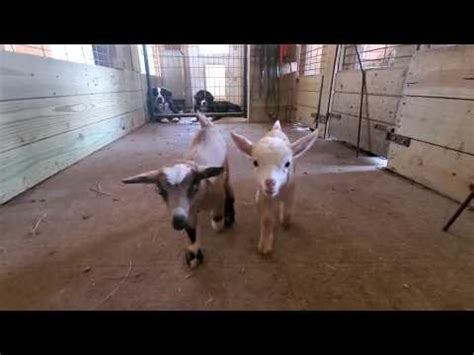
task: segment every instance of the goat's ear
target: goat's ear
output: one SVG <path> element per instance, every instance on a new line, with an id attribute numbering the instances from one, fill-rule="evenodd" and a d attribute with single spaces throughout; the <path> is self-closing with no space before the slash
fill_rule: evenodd
<path id="1" fill-rule="evenodd" d="M 252 142 L 243 136 L 238 134 L 234 132 L 231 132 L 231 137 L 238 149 L 248 156 L 252 156 L 252 150 L 253 146 Z"/>
<path id="2" fill-rule="evenodd" d="M 299 157 L 305 153 L 314 143 L 316 140 L 318 135 L 318 131 L 316 131 L 303 137 L 292 143 L 291 142 L 291 147 L 293 154 L 293 158 L 295 159 Z"/>
<path id="3" fill-rule="evenodd" d="M 283 129 L 281 127 L 280 121 L 278 120 L 276 120 L 272 128 L 272 130 L 279 130 Z"/>
<path id="4" fill-rule="evenodd" d="M 156 184 L 158 181 L 159 176 L 161 172 L 161 170 L 154 170 L 152 171 L 146 172 L 138 175 L 121 180 L 122 183 L 129 184 Z"/>
<path id="5" fill-rule="evenodd" d="M 198 169 L 198 175 L 200 179 L 205 179 L 217 176 L 224 172 L 224 167 L 212 167 L 200 166 Z"/>

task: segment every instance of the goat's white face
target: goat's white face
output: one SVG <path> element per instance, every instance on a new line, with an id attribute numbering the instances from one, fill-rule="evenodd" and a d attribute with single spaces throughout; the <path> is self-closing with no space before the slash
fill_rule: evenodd
<path id="1" fill-rule="evenodd" d="M 128 184 L 142 183 L 149 184 L 155 184 L 159 193 L 163 199 L 167 206 L 168 210 L 172 217 L 172 227 L 178 231 L 187 227 L 191 209 L 201 188 L 201 180 L 219 175 L 224 171 L 224 167 L 202 167 L 183 163 L 179 163 L 168 167 L 143 173 L 121 181 Z"/>
<path id="2" fill-rule="evenodd" d="M 264 137 L 254 145 L 251 156 L 253 160 L 253 164 L 255 168 L 258 184 L 263 193 L 269 196 L 276 196 L 280 190 L 289 180 L 293 160 L 292 151 L 289 145 L 284 141 L 278 138 L 270 137 Z"/>
<path id="3" fill-rule="evenodd" d="M 271 131 L 254 145 L 245 137 L 232 132 L 231 136 L 238 149 L 248 156 L 252 158 L 255 168 L 259 187 L 264 194 L 268 196 L 277 196 L 281 188 L 289 181 L 293 166 L 294 160 L 299 157 L 312 146 L 317 137 L 317 131 L 311 134 L 305 136 L 290 144 L 288 139 L 281 129 L 279 121 L 276 121 Z"/>

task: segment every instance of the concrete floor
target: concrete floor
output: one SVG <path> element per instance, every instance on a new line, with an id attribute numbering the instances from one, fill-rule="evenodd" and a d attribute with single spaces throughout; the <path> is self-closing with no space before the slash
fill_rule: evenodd
<path id="1" fill-rule="evenodd" d="M 122 185 L 119 179 L 162 165 L 182 155 L 198 125 L 184 124 L 174 125 L 149 124 L 51 178 L 0 208 L 0 309 L 272 309 L 474 309 L 474 216 L 472 211 L 466 211 L 447 234 L 440 228 L 459 205 L 408 180 L 382 170 L 378 159 L 366 157 L 355 159 L 353 150 L 339 143 L 320 141 L 298 162 L 299 187 L 297 201 L 298 213 L 289 232 L 277 229 L 274 256 L 265 260 L 257 253 L 258 221 L 254 199 L 255 190 L 250 161 L 240 155 L 230 141 L 232 181 L 236 195 L 236 226 L 222 234 L 214 234 L 206 217 L 203 241 L 206 262 L 193 273 L 185 267 L 183 250 L 186 236 L 172 230 L 164 205 L 151 186 Z M 253 139 L 260 137 L 269 125 L 228 123 L 223 120 L 218 123 L 227 135 L 233 128 Z M 292 140 L 307 133 L 286 127 Z M 36 235 L 29 234 L 32 226 L 45 214 Z M 91 192 L 98 182 L 110 196 Z"/>

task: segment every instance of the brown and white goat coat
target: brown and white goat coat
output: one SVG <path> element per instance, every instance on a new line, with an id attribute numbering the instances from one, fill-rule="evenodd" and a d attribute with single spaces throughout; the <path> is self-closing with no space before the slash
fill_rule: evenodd
<path id="1" fill-rule="evenodd" d="M 194 137 L 190 147 L 183 160 L 177 161 L 173 164 L 160 169 L 147 172 L 122 180 L 126 184 L 140 183 L 156 184 L 159 193 L 166 203 L 168 210 L 172 216 L 172 227 L 177 230 L 186 230 L 190 242 L 185 256 L 188 266 L 195 267 L 202 262 L 203 258 L 197 226 L 198 213 L 203 210 L 210 211 L 212 228 L 220 232 L 225 227 L 231 226 L 234 222 L 234 201 L 233 192 L 229 182 L 229 171 L 226 142 L 215 125 L 202 114 L 198 114 L 201 128 Z"/>
<path id="2" fill-rule="evenodd" d="M 312 146 L 317 137 L 317 131 L 307 135 L 292 143 L 282 130 L 279 121 L 276 121 L 272 129 L 256 143 L 252 144 L 247 138 L 233 132 L 231 134 L 232 138 L 238 149 L 253 159 L 258 182 L 258 188 L 256 198 L 260 215 L 260 237 L 257 249 L 263 254 L 271 253 L 273 246 L 273 234 L 275 215 L 279 212 L 280 221 L 285 228 L 290 227 L 291 217 L 295 196 L 295 181 L 294 177 L 295 169 L 294 160 L 299 157 Z"/>

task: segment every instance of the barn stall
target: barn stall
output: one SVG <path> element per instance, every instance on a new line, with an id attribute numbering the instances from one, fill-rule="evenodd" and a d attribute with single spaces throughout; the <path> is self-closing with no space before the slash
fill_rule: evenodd
<path id="1" fill-rule="evenodd" d="M 471 309 L 473 305 L 474 219 L 471 199 L 474 180 L 474 45 L 314 45 L 7 45 L 0 46 L 0 309 Z M 197 270 L 189 270 L 184 261 L 185 234 L 173 230 L 167 210 L 152 186 L 125 186 L 120 181 L 125 177 L 165 165 L 182 156 L 199 126 L 194 120 L 193 97 L 201 89 L 211 91 L 217 100 L 227 100 L 243 110 L 230 113 L 209 113 L 228 141 L 232 184 L 235 191 L 236 225 L 222 233 L 216 233 L 202 216 L 205 261 Z M 298 161 L 296 211 L 291 230 L 276 229 L 275 250 L 269 258 L 257 254 L 259 220 L 255 202 L 255 185 L 251 162 L 239 153 L 229 138 L 230 131 L 238 131 L 256 142 L 278 118 L 292 141 L 317 129 L 319 141 Z M 158 115 L 154 110 L 153 88 L 169 88 L 180 112 Z M 446 231 L 442 229 L 458 209 L 460 213 Z M 178 117 L 174 122 L 163 123 L 164 117 Z"/>

